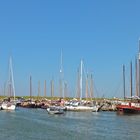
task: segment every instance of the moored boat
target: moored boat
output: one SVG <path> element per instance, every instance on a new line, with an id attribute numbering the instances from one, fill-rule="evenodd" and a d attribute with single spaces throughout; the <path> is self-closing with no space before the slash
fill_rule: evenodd
<path id="1" fill-rule="evenodd" d="M 119 105 L 116 106 L 117 110 L 118 113 L 121 114 L 140 114 L 140 103 L 138 102 L 139 103 L 131 102 L 126 102 L 128 103 L 123 103 Z"/>
<path id="2" fill-rule="evenodd" d="M 92 111 L 93 108 L 92 107 L 84 106 L 66 106 L 67 110 L 70 111 Z"/>
<path id="3" fill-rule="evenodd" d="M 100 106 L 99 105 L 95 105 L 90 103 L 91 104 L 87 104 L 85 101 L 85 103 L 77 101 L 73 100 L 75 101 L 68 102 L 70 103 L 66 102 L 68 103 L 64 105 L 66 105 L 66 110 L 69 111 L 89 111 L 98 112 L 100 108 Z"/>
<path id="4" fill-rule="evenodd" d="M 9 96 L 8 99 L 6 99 L 2 102 L 1 107 L 2 110 L 15 110 L 16 109 L 15 94 L 14 78 L 13 75 L 12 60 L 12 59 L 10 56 L 9 65 L 9 76 L 8 83 L 7 87 L 9 92 L 8 91 Z M 11 100 L 11 96 L 13 99 L 14 100 Z"/>
<path id="5" fill-rule="evenodd" d="M 98 112 L 99 111 L 99 107 L 95 106 L 86 106 L 81 105 L 77 106 L 66 106 L 67 110 L 70 111 L 87 111 Z"/>
<path id="6" fill-rule="evenodd" d="M 16 104 L 15 104 L 11 102 L 3 102 L 1 106 L 1 109 L 4 110 L 15 110 L 16 108 Z"/>
<path id="7" fill-rule="evenodd" d="M 47 112 L 50 114 L 64 114 L 64 108 L 59 106 L 52 106 L 48 108 L 47 107 Z"/>
<path id="8" fill-rule="evenodd" d="M 124 102 L 122 102 L 116 106 L 118 114 L 119 113 L 124 114 L 128 113 L 126 114 L 130 113 L 128 114 L 140 114 L 140 97 L 139 99 L 140 95 L 140 39 L 139 41 L 139 50 L 138 57 L 135 62 L 135 74 L 136 78 L 135 76 L 136 83 L 135 88 L 136 86 L 136 93 L 133 97 L 133 87 L 132 89 L 133 85 L 132 87 L 133 83 L 132 68 L 132 61 L 130 64 L 130 98 L 126 98 L 125 89 L 125 67 L 123 64 L 123 86 L 124 98 Z"/>

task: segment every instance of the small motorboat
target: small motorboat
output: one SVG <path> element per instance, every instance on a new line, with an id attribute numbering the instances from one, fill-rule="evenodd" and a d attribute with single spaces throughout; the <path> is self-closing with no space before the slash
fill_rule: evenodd
<path id="1" fill-rule="evenodd" d="M 48 108 L 47 107 L 47 112 L 50 114 L 64 114 L 64 110 L 63 107 L 56 106 L 52 106 Z"/>

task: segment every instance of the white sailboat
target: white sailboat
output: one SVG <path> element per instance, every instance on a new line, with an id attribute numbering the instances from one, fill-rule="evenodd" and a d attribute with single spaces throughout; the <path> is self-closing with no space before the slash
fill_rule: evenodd
<path id="1" fill-rule="evenodd" d="M 82 101 L 83 93 L 83 62 L 81 59 L 80 70 L 80 82 L 79 80 L 80 84 L 79 82 L 80 88 L 80 101 L 74 101 L 69 104 L 71 105 L 66 106 L 67 110 L 72 111 L 89 111 L 98 112 L 99 111 L 99 107 L 94 105 L 95 106 L 86 106 L 82 103 L 85 101 Z"/>
<path id="2" fill-rule="evenodd" d="M 12 59 L 10 56 L 9 65 L 9 73 L 8 86 L 7 84 L 8 88 L 9 98 L 3 101 L 2 106 L 1 104 L 1 109 L 6 110 L 15 110 L 16 109 L 15 96 L 15 88 L 14 83 L 13 72 L 12 63 Z M 13 95 L 13 100 L 10 99 L 10 97 L 12 97 Z"/>

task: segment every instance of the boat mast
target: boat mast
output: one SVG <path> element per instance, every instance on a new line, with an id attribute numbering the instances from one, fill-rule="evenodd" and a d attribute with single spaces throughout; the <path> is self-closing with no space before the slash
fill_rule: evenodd
<path id="1" fill-rule="evenodd" d="M 40 92 L 41 94 L 40 89 L 40 81 L 38 81 L 38 99 L 40 96 Z"/>
<path id="2" fill-rule="evenodd" d="M 8 96 L 11 97 L 12 95 L 12 81 L 11 78 L 12 80 L 11 76 L 11 72 L 10 63 L 10 59 L 9 62 L 9 73 L 8 86 Z"/>
<path id="3" fill-rule="evenodd" d="M 83 86 L 82 88 L 83 85 L 82 84 L 83 80 L 82 82 L 83 78 L 82 80 L 83 72 L 83 61 L 81 59 L 81 67 L 80 80 L 80 100 L 82 100 L 82 92 L 83 88 L 82 90 Z"/>
<path id="4" fill-rule="evenodd" d="M 123 86 L 124 98 L 125 100 L 125 66 L 123 64 Z"/>
<path id="5" fill-rule="evenodd" d="M 138 61 L 138 72 L 139 70 L 138 75 L 139 79 L 138 80 L 138 96 L 140 96 L 140 38 L 139 41 L 139 48 Z"/>
<path id="6" fill-rule="evenodd" d="M 130 64 L 130 95 L 132 99 L 132 88 L 133 90 L 132 83 L 132 61 Z"/>
<path id="7" fill-rule="evenodd" d="M 30 76 L 30 102 L 32 98 L 32 76 Z"/>
<path id="8" fill-rule="evenodd" d="M 63 78 L 63 58 L 62 49 L 61 52 L 61 56 L 60 69 L 60 83 L 59 81 L 60 89 L 60 97 L 63 97 L 64 99 L 64 90 L 63 85 L 64 87 Z"/>
<path id="9" fill-rule="evenodd" d="M 12 61 L 12 57 L 10 57 L 9 64 L 9 79 L 10 93 L 10 97 L 13 90 L 14 102 L 15 100 L 15 87 L 14 83 L 13 72 Z"/>
<path id="10" fill-rule="evenodd" d="M 76 87 L 76 98 L 80 99 L 80 76 L 79 67 L 77 70 L 77 74 Z"/>
<path id="11" fill-rule="evenodd" d="M 91 100 L 94 96 L 93 93 L 94 95 L 93 90 L 93 77 L 91 73 L 90 85 L 90 92 Z"/>
<path id="12" fill-rule="evenodd" d="M 51 97 L 54 97 L 54 82 L 55 81 L 51 80 Z"/>
<path id="13" fill-rule="evenodd" d="M 88 89 L 88 75 L 87 73 L 86 80 L 86 100 L 89 98 L 88 93 L 89 92 Z"/>
<path id="14" fill-rule="evenodd" d="M 46 79 L 44 82 L 44 97 L 46 97 Z"/>
<path id="15" fill-rule="evenodd" d="M 135 60 L 135 79 L 136 91 L 136 96 L 138 96 L 138 68 L 137 57 Z"/>
<path id="16" fill-rule="evenodd" d="M 6 96 L 6 81 L 4 84 L 4 96 Z"/>
<path id="17" fill-rule="evenodd" d="M 65 81 L 64 86 L 64 94 L 66 99 L 68 96 L 68 91 L 67 87 L 68 89 L 67 84 Z"/>

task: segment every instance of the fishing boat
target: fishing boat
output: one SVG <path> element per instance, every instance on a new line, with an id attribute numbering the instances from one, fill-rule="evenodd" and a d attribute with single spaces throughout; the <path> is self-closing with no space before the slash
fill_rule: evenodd
<path id="1" fill-rule="evenodd" d="M 52 106 L 48 108 L 47 107 L 47 112 L 50 114 L 64 114 L 64 110 L 63 107 L 57 106 Z"/>
<path id="2" fill-rule="evenodd" d="M 133 101 L 134 102 L 131 101 L 129 102 L 124 103 L 126 102 L 124 102 L 116 107 L 119 114 L 140 114 L 140 102 L 137 102 L 137 103 Z"/>
<path id="3" fill-rule="evenodd" d="M 15 110 L 16 109 L 15 94 L 15 88 L 14 83 L 13 72 L 12 63 L 12 59 L 10 56 L 9 65 L 9 73 L 8 86 L 7 84 L 8 88 L 8 91 L 9 95 L 8 99 L 6 99 L 2 102 L 1 107 L 2 110 Z M 12 96 L 12 101 L 11 99 Z"/>

